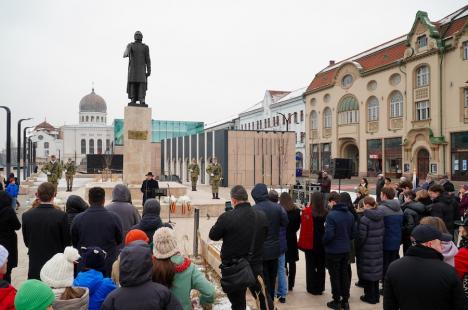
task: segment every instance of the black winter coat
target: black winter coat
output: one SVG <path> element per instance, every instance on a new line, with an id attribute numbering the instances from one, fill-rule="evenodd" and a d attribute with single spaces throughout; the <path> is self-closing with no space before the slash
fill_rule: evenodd
<path id="1" fill-rule="evenodd" d="M 50 204 L 42 204 L 37 207 L 29 210 L 22 215 L 22 228 L 24 243 L 28 249 L 29 263 L 28 279 L 40 279 L 40 271 L 45 263 L 55 254 L 63 252 L 66 246 L 70 245 L 70 233 L 67 214 Z"/>
<path id="2" fill-rule="evenodd" d="M 414 310 L 418 309 L 431 310 L 458 310 L 467 309 L 468 305 L 463 292 L 462 284 L 453 267 L 443 262 L 443 256 L 439 252 L 421 245 L 416 245 L 409 248 L 405 254 L 406 256 L 390 264 L 385 278 L 383 310 Z"/>
<path id="3" fill-rule="evenodd" d="M 17 267 L 18 260 L 18 256 L 17 235 L 15 231 L 20 229 L 21 225 L 19 221 L 13 208 L 9 204 L 8 206 L 0 207 L 0 244 L 4 246 L 8 250 L 9 254 L 8 259 L 8 269 L 10 270 L 13 268 Z"/>
<path id="4" fill-rule="evenodd" d="M 112 267 L 112 265 L 117 258 L 118 254 L 117 247 L 122 243 L 123 237 L 121 220 L 116 214 L 106 209 L 102 206 L 92 206 L 84 212 L 76 216 L 72 224 L 71 231 L 71 235 L 73 246 L 81 252 L 81 247 L 96 246 L 102 249 L 107 253 L 105 265 L 105 276 L 110 276 Z"/>
<path id="5" fill-rule="evenodd" d="M 406 203 L 402 205 L 403 217 L 403 228 L 402 235 L 409 238 L 413 229 L 418 225 L 421 219 L 426 213 L 428 209 L 425 205 L 420 202 L 416 201 L 411 201 L 413 202 Z"/>
<path id="6" fill-rule="evenodd" d="M 168 288 L 158 283 L 152 282 L 152 268 L 153 266 L 150 246 L 138 241 L 131 244 L 123 249 L 120 258 L 120 281 L 121 287 L 111 292 L 106 298 L 101 306 L 101 310 L 126 310 L 131 309 L 148 310 L 152 309 L 163 310 L 183 310 L 181 304 Z"/>
<path id="7" fill-rule="evenodd" d="M 263 260 L 270 260 L 277 259 L 280 255 L 279 233 L 280 227 L 287 227 L 288 223 L 288 218 L 286 213 L 279 204 L 271 202 L 268 198 L 268 190 L 265 184 L 260 183 L 254 187 L 251 194 L 255 201 L 254 210 L 261 211 L 265 214 L 269 224 L 268 229 L 268 235 L 264 243 Z"/>
<path id="8" fill-rule="evenodd" d="M 376 186 L 376 200 L 379 204 L 381 201 L 380 195 L 381 191 L 381 190 L 385 184 L 385 180 L 383 177 L 382 179 L 378 179 Z"/>
<path id="9" fill-rule="evenodd" d="M 316 253 L 317 254 L 325 254 L 325 251 L 323 242 L 323 238 L 325 231 L 325 223 L 328 213 L 321 217 L 319 216 L 313 216 L 313 222 L 314 230 L 313 237 L 314 239 L 313 244 L 313 248 L 312 252 Z"/>
<path id="10" fill-rule="evenodd" d="M 164 225 L 160 217 L 160 206 L 159 202 L 155 199 L 148 199 L 144 205 L 143 214 L 141 221 L 137 224 L 132 227 L 132 229 L 139 229 L 145 232 L 151 242 L 152 242 L 155 231 L 160 228 L 164 226 Z"/>
<path id="11" fill-rule="evenodd" d="M 214 241 L 223 240 L 221 251 L 221 257 L 223 264 L 229 264 L 234 258 L 247 258 L 251 243 L 254 229 L 257 229 L 256 234 L 253 257 L 251 261 L 251 265 L 258 264 L 262 264 L 263 256 L 263 247 L 264 241 L 268 233 L 268 222 L 263 212 L 257 211 L 251 207 L 249 203 L 241 203 L 235 207 L 233 211 L 227 211 L 220 215 L 216 223 L 211 229 L 209 233 L 209 238 Z M 254 227 L 254 212 L 257 212 L 256 222 Z"/>
<path id="12" fill-rule="evenodd" d="M 84 212 L 89 206 L 80 196 L 74 195 L 72 195 L 68 197 L 66 204 L 66 208 L 65 210 L 67 214 L 68 218 L 68 222 L 70 227 L 74 218 L 80 213 Z"/>
<path id="13" fill-rule="evenodd" d="M 357 254 L 359 262 L 359 269 L 358 267 L 359 278 L 368 281 L 378 281 L 382 279 L 383 269 L 383 238 L 385 229 L 384 220 L 383 221 L 384 215 L 383 211 L 376 209 L 367 209 L 361 218 L 358 227 Z"/>
<path id="14" fill-rule="evenodd" d="M 432 204 L 428 206 L 431 212 L 431 216 L 435 216 L 441 218 L 444 222 L 449 232 L 453 232 L 454 226 L 454 209 L 451 204 L 449 198 L 444 195 L 440 195 L 440 196 L 433 200 Z"/>
<path id="15" fill-rule="evenodd" d="M 297 231 L 299 230 L 301 222 L 301 215 L 299 209 L 296 208 L 287 212 L 289 222 L 286 231 L 287 248 L 286 255 L 286 261 L 290 262 L 299 261 L 299 256 L 297 240 Z"/>

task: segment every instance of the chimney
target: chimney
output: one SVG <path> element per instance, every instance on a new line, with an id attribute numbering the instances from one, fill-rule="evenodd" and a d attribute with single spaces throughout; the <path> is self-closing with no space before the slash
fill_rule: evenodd
<path id="1" fill-rule="evenodd" d="M 329 66 L 333 66 L 335 63 L 335 61 L 333 60 L 329 60 Z"/>

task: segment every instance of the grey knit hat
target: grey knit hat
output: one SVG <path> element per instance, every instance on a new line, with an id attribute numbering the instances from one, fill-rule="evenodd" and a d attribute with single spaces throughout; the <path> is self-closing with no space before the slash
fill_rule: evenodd
<path id="1" fill-rule="evenodd" d="M 179 252 L 175 235 L 173 229 L 167 227 L 163 227 L 156 230 L 156 231 L 153 237 L 153 255 L 158 259 L 166 259 L 171 257 Z"/>

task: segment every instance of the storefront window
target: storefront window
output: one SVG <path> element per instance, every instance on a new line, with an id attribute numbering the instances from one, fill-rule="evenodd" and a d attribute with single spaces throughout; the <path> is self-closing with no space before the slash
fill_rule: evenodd
<path id="1" fill-rule="evenodd" d="M 367 140 L 367 166 L 368 176 L 376 177 L 378 174 L 382 172 L 382 140 L 380 139 L 373 139 L 371 140 Z"/>
<path id="2" fill-rule="evenodd" d="M 331 144 L 329 143 L 324 143 L 326 144 L 322 144 L 322 152 L 321 156 L 322 160 L 322 170 L 328 171 L 330 167 L 331 157 Z"/>
<path id="3" fill-rule="evenodd" d="M 402 138 L 391 138 L 387 139 L 384 139 L 385 166 L 385 175 L 387 176 L 399 178 L 402 174 Z"/>
<path id="4" fill-rule="evenodd" d="M 460 181 L 468 181 L 468 131 L 462 132 L 452 133 L 450 142 L 451 146 L 451 165 L 452 179 Z"/>

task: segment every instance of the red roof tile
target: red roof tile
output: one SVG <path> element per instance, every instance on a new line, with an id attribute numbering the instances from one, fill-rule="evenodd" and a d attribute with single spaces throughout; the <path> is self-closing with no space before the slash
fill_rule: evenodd
<path id="1" fill-rule="evenodd" d="M 385 66 L 395 62 L 403 58 L 406 47 L 406 41 L 402 41 L 390 46 L 386 46 L 386 43 L 381 45 L 383 48 L 364 56 L 357 58 L 359 54 L 353 57 L 351 57 L 339 63 L 343 63 L 347 61 L 354 61 L 360 64 L 365 72 L 367 71 Z M 308 87 L 306 92 L 312 91 L 323 87 L 330 86 L 333 82 L 335 74 L 339 69 L 336 67 L 326 71 L 322 71 L 316 74 L 314 78 Z M 441 35 L 445 35 L 445 38 L 449 37 L 464 27 L 465 23 L 468 23 L 468 16 L 464 16 L 454 21 L 451 25 L 449 22 L 442 24 L 439 22 L 434 22 L 438 29 Z M 368 50 L 369 52 L 376 48 L 374 48 Z M 387 42 L 389 43 L 394 40 Z"/>

